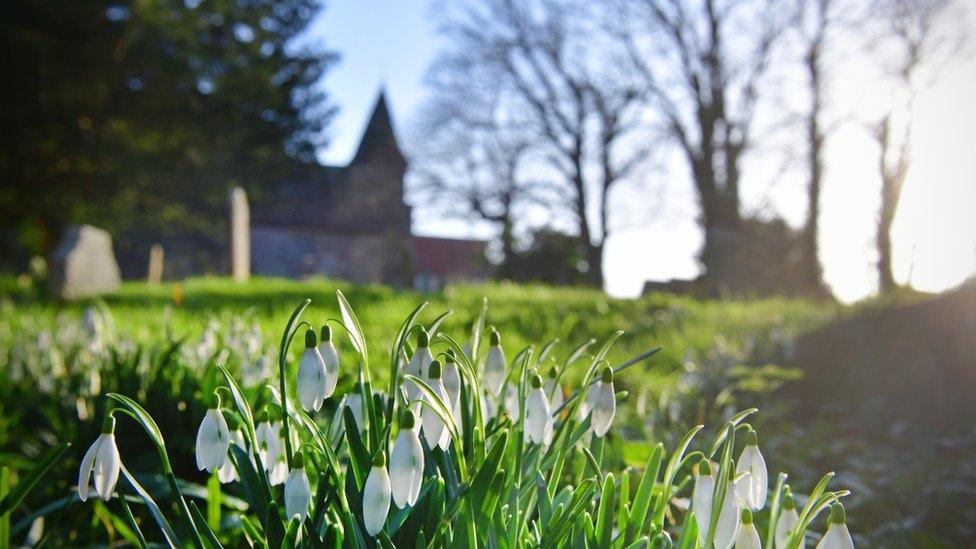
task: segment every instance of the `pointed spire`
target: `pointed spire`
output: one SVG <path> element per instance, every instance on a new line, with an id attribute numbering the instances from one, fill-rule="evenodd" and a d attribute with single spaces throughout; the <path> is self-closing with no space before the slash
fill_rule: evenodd
<path id="1" fill-rule="evenodd" d="M 406 161 L 398 145 L 390 115 L 385 89 L 381 89 L 353 160 L 352 164 L 363 161 L 372 156 L 379 154 L 385 155 L 405 164 Z"/>

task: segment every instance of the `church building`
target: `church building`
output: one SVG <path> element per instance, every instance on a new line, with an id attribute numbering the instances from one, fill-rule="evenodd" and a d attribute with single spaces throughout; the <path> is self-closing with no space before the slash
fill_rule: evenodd
<path id="1" fill-rule="evenodd" d="M 296 278 L 318 275 L 364 283 L 382 283 L 432 290 L 450 282 L 486 279 L 489 273 L 484 241 L 417 236 L 411 233 L 412 209 L 404 199 L 404 177 L 408 169 L 408 162 L 398 145 L 385 95 L 380 93 L 354 157 L 347 166 L 312 166 L 308 171 L 280 184 L 268 199 L 252 205 L 250 242 L 252 270 L 255 274 Z"/>

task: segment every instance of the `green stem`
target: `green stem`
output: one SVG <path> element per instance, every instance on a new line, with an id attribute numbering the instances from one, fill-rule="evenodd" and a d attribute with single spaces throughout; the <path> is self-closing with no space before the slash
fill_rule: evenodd
<path id="1" fill-rule="evenodd" d="M 9 549 L 10 523 L 10 512 L 0 516 L 0 549 Z M 8 495 L 11 474 L 9 467 L 5 466 L 0 469 L 0 501 Z"/>
<path id="2" fill-rule="evenodd" d="M 293 312 L 282 336 L 279 352 L 279 387 L 282 404 L 282 420 L 285 433 L 285 439 L 286 461 L 289 471 L 291 468 L 292 453 L 288 411 L 287 396 L 285 376 L 287 351 L 294 334 L 297 329 L 296 322 L 298 318 L 311 302 L 310 298 L 303 301 Z"/>

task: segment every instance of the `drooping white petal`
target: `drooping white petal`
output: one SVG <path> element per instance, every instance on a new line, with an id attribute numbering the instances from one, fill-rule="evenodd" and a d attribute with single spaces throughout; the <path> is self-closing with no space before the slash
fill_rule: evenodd
<path id="1" fill-rule="evenodd" d="M 615 415 L 616 405 L 614 389 L 613 384 L 600 381 L 589 391 L 596 393 L 592 402 L 591 419 L 591 424 L 594 434 L 599 437 L 603 437 L 608 431 Z"/>
<path id="2" fill-rule="evenodd" d="M 780 514 L 777 521 L 774 537 L 776 549 L 785 549 L 789 535 L 799 522 L 799 515 L 795 508 L 781 510 Z M 805 535 L 799 546 L 802 549 L 805 545 Z"/>
<path id="3" fill-rule="evenodd" d="M 338 380 L 340 363 L 339 356 L 332 341 L 322 341 L 319 347 L 320 354 L 324 360 L 326 376 L 325 391 L 325 398 L 329 398 L 333 395 Z"/>
<path id="4" fill-rule="evenodd" d="M 317 348 L 311 347 L 304 350 L 300 363 L 297 378 L 297 393 L 303 408 L 308 411 L 319 411 L 325 398 L 326 388 L 326 367 L 323 359 Z"/>
<path id="5" fill-rule="evenodd" d="M 561 407 L 564 401 L 564 397 L 562 387 L 558 385 L 554 379 L 551 378 L 546 381 L 545 392 L 550 404 L 550 408 L 553 414 Z"/>
<path id="6" fill-rule="evenodd" d="M 486 382 L 488 390 L 494 395 L 499 396 L 506 377 L 506 359 L 500 346 L 491 346 L 488 351 L 486 361 Z"/>
<path id="7" fill-rule="evenodd" d="M 729 481 L 727 485 L 725 495 L 715 531 L 714 544 L 717 549 L 727 549 L 733 545 L 741 524 L 740 520 L 741 512 L 740 501 L 735 489 L 735 484 Z"/>
<path id="8" fill-rule="evenodd" d="M 848 528 L 846 524 L 831 523 L 827 531 L 816 547 L 816 549 L 854 549 L 854 544 Z"/>
<path id="9" fill-rule="evenodd" d="M 442 375 L 442 382 L 449 399 L 449 404 L 452 410 L 456 407 L 460 399 L 461 385 L 461 380 L 457 364 L 451 361 L 447 361 L 443 366 Z"/>
<path id="10" fill-rule="evenodd" d="M 353 392 L 346 395 L 345 406 L 349 408 L 352 414 L 358 429 L 362 430 L 364 426 L 364 409 L 362 396 L 357 392 Z"/>
<path id="11" fill-rule="evenodd" d="M 307 516 L 311 500 L 310 486 L 304 468 L 297 468 L 291 470 L 287 478 L 284 489 L 284 495 L 286 515 L 289 519 L 297 514 L 300 518 L 300 521 L 304 521 Z"/>
<path id="12" fill-rule="evenodd" d="M 217 471 L 218 480 L 222 484 L 227 484 L 239 480 L 238 473 L 231 459 L 227 459 L 221 467 Z"/>
<path id="13" fill-rule="evenodd" d="M 419 347 L 414 354 L 404 369 L 404 373 L 417 377 L 427 382 L 426 376 L 427 369 L 433 357 L 428 347 Z M 412 402 L 421 398 L 422 393 L 419 387 L 412 381 L 404 379 L 404 385 L 408 402 Z"/>
<path id="14" fill-rule="evenodd" d="M 363 501 L 363 516 L 366 529 L 370 536 L 375 536 L 383 529 L 389 510 L 391 498 L 391 484 L 389 475 L 385 467 L 373 466 L 369 474 L 364 488 Z"/>
<path id="15" fill-rule="evenodd" d="M 508 384 L 505 390 L 504 403 L 505 409 L 511 420 L 515 422 L 518 420 L 520 412 L 520 406 L 517 388 L 512 384 Z"/>
<path id="16" fill-rule="evenodd" d="M 286 482 L 289 473 L 284 452 L 281 452 L 278 456 L 274 464 L 268 472 L 269 482 L 274 486 L 280 485 Z"/>
<path id="17" fill-rule="evenodd" d="M 450 440 L 450 431 L 439 414 L 435 412 L 431 406 L 424 406 L 422 413 L 422 431 L 430 446 L 438 446 L 446 450 Z M 429 379 L 431 388 L 443 402 L 447 402 L 447 395 L 440 379 Z M 423 398 L 427 399 L 426 394 Z"/>
<path id="18" fill-rule="evenodd" d="M 221 413 L 216 409 L 208 409 L 198 431 L 196 439 L 196 460 L 198 469 L 212 472 L 223 465 L 230 445 L 230 437 L 228 427 Z"/>
<path id="19" fill-rule="evenodd" d="M 747 473 L 737 484 L 737 491 L 750 509 L 754 511 L 760 510 L 765 506 L 768 487 L 768 478 L 766 465 L 763 457 L 757 445 L 746 445 L 742 452 L 736 467 L 736 474 Z"/>
<path id="20" fill-rule="evenodd" d="M 103 434 L 96 438 L 85 454 L 80 464 L 78 482 L 78 494 L 81 501 L 87 501 L 88 496 L 89 484 L 94 464 L 95 458 L 101 445 L 104 442 L 106 434 Z"/>
<path id="21" fill-rule="evenodd" d="M 735 549 L 762 549 L 762 542 L 758 532 L 754 524 L 751 523 L 742 525 L 735 539 L 734 545 Z"/>
<path id="22" fill-rule="evenodd" d="M 692 508 L 698 527 L 699 544 L 704 546 L 711 519 L 712 499 L 715 483 L 713 475 L 696 475 L 692 499 Z"/>
<path id="23" fill-rule="evenodd" d="M 552 422 L 553 421 L 545 394 L 541 388 L 537 388 L 530 390 L 526 398 L 525 409 L 524 437 L 527 442 L 530 441 L 537 444 L 546 444 L 546 434 L 548 430 L 551 439 Z"/>
<path id="24" fill-rule="evenodd" d="M 403 429 L 399 433 L 390 455 L 390 468 L 389 472 L 393 499 L 398 508 L 402 508 L 406 506 L 415 504 L 418 496 L 423 476 L 424 462 L 424 456 L 419 437 L 414 429 Z"/>
<path id="25" fill-rule="evenodd" d="M 109 501 L 119 477 L 121 464 L 114 434 L 103 434 L 104 440 L 99 446 L 94 462 L 93 479 L 96 491 L 104 501 Z"/>

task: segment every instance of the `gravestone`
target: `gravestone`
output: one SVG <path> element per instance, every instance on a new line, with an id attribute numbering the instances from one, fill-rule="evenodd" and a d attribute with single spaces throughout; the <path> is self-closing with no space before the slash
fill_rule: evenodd
<path id="1" fill-rule="evenodd" d="M 157 285 L 162 281 L 164 264 L 164 250 L 161 244 L 153 244 L 150 249 L 149 262 L 147 278 L 147 282 L 151 285 Z"/>
<path id="2" fill-rule="evenodd" d="M 120 270 L 113 252 L 111 235 L 104 230 L 90 225 L 74 225 L 69 227 L 51 256 L 50 267 L 50 279 L 53 292 L 62 299 L 71 299 L 96 295 L 117 290 L 121 282 Z"/>
<path id="3" fill-rule="evenodd" d="M 231 214 L 231 270 L 234 280 L 239 282 L 248 281 L 250 274 L 250 218 L 246 192 L 243 188 L 237 187 L 231 190 L 229 199 Z"/>

